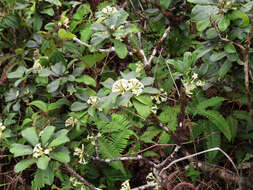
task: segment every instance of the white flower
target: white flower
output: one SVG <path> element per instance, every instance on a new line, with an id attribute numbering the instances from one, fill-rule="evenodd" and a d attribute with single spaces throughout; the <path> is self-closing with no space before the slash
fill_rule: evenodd
<path id="1" fill-rule="evenodd" d="M 42 148 L 40 143 L 36 145 L 35 146 L 33 150 L 33 157 L 38 158 L 43 155 L 45 154 Z"/>
<path id="2" fill-rule="evenodd" d="M 112 92 L 119 92 L 123 95 L 127 90 L 128 88 L 128 80 L 124 79 L 121 79 L 117 81 L 113 84 L 112 88 Z"/>
<path id="3" fill-rule="evenodd" d="M 84 146 L 82 143 L 81 148 L 75 147 L 74 150 L 74 154 L 72 155 L 77 156 L 79 157 L 79 161 L 77 161 L 81 164 L 87 164 L 87 162 L 84 157 Z"/>
<path id="4" fill-rule="evenodd" d="M 128 89 L 131 90 L 134 95 L 138 96 L 143 92 L 144 86 L 138 79 L 130 79 L 128 82 Z"/>
<path id="5" fill-rule="evenodd" d="M 100 99 L 99 97 L 95 96 L 90 96 L 88 100 L 87 99 L 87 103 L 93 106 L 96 106 Z"/>
<path id="6" fill-rule="evenodd" d="M 105 14 L 109 13 L 108 12 L 107 8 L 103 8 L 101 12 Z"/>
<path id="7" fill-rule="evenodd" d="M 38 71 L 42 70 L 42 67 L 40 63 L 40 59 L 38 58 L 34 60 L 34 61 L 33 69 L 34 73 L 40 72 Z"/>
<path id="8" fill-rule="evenodd" d="M 190 97 L 193 93 L 191 92 L 196 88 L 196 84 L 195 83 L 191 81 L 192 82 L 183 82 L 183 83 L 185 90 L 186 95 Z"/>
<path id="9" fill-rule="evenodd" d="M 151 107 L 151 112 L 155 114 L 156 114 L 158 109 L 157 105 L 155 105 Z"/>
<path id="10" fill-rule="evenodd" d="M 3 131 L 7 128 L 2 124 L 4 123 L 0 122 L 0 139 L 1 139 Z"/>
<path id="11" fill-rule="evenodd" d="M 78 120 L 76 118 L 70 117 L 65 121 L 65 125 L 66 127 L 69 126 L 75 127 L 74 126 L 77 122 Z"/>
<path id="12" fill-rule="evenodd" d="M 48 155 L 50 154 L 48 153 L 50 153 L 52 149 L 50 147 L 49 149 L 45 149 L 44 153 Z"/>
<path id="13" fill-rule="evenodd" d="M 201 80 L 198 80 L 196 84 L 198 86 L 204 86 L 205 85 L 205 81 Z"/>
<path id="14" fill-rule="evenodd" d="M 122 183 L 121 188 L 120 190 L 130 190 L 131 188 L 130 187 L 129 180 L 126 180 L 126 181 Z"/>
<path id="15" fill-rule="evenodd" d="M 193 79 L 197 79 L 198 78 L 198 74 L 194 73 L 192 77 Z"/>

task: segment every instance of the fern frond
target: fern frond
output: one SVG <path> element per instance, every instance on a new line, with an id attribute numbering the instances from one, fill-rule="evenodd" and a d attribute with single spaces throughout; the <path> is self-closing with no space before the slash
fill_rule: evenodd
<path id="1" fill-rule="evenodd" d="M 120 131 L 124 130 L 129 129 L 132 125 L 128 118 L 123 115 L 115 114 L 113 114 L 112 117 L 112 121 L 108 123 L 104 126 L 100 128 L 102 133 L 104 134 L 105 133 L 111 133 Z"/>
<path id="2" fill-rule="evenodd" d="M 98 138 L 98 142 L 99 152 L 102 156 L 102 157 L 106 159 L 106 158 L 110 159 L 115 158 L 121 155 L 119 154 L 121 153 L 119 153 L 112 151 L 114 148 L 111 143 L 107 143 L 109 142 L 103 137 L 99 137 L 101 138 Z M 123 165 L 121 161 L 117 161 L 113 162 L 110 162 L 109 165 L 116 169 L 120 170 L 125 176 L 126 174 L 126 172 Z"/>
<path id="3" fill-rule="evenodd" d="M 110 143 L 113 149 L 111 150 L 114 151 L 116 153 L 122 153 L 129 143 L 129 137 L 133 135 L 137 135 L 133 132 L 135 131 L 124 129 L 126 130 L 120 131 L 122 132 L 114 133 L 112 134 L 110 139 Z"/>

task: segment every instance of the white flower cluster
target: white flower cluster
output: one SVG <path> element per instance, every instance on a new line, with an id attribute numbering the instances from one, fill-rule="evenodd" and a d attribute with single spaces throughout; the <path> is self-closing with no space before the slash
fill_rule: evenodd
<path id="1" fill-rule="evenodd" d="M 130 187 L 129 180 L 126 180 L 126 181 L 122 183 L 121 188 L 120 190 L 130 190 L 131 188 Z"/>
<path id="2" fill-rule="evenodd" d="M 112 88 L 112 92 L 120 92 L 122 96 L 125 92 L 130 91 L 131 91 L 131 93 L 137 96 L 138 96 L 143 92 L 144 86 L 138 79 L 132 79 L 128 80 L 124 79 L 121 79 L 117 81 L 113 84 Z"/>
<path id="3" fill-rule="evenodd" d="M 0 139 L 1 139 L 3 131 L 7 128 L 2 124 L 4 123 L 0 122 Z"/>
<path id="4" fill-rule="evenodd" d="M 81 148 L 75 147 L 74 150 L 74 154 L 72 155 L 77 156 L 79 157 L 79 161 L 77 161 L 81 164 L 85 164 L 83 165 L 87 164 L 87 162 L 84 157 L 84 146 L 82 143 Z"/>
<path id="5" fill-rule="evenodd" d="M 118 8 L 114 7 L 108 6 L 104 8 L 100 11 L 103 13 L 107 15 L 113 14 L 119 11 L 116 9 Z"/>
<path id="6" fill-rule="evenodd" d="M 198 79 L 198 74 L 194 73 L 192 76 L 192 80 L 188 81 L 184 80 L 182 80 L 185 90 L 186 95 L 190 97 L 192 97 L 190 96 L 194 93 L 192 91 L 199 86 L 200 87 L 204 86 L 205 85 L 205 81 L 201 80 Z"/>
<path id="7" fill-rule="evenodd" d="M 147 184 L 153 184 L 157 183 L 157 179 L 155 177 L 152 172 L 150 173 L 146 176 Z M 159 188 L 157 184 L 156 187 L 153 188 L 156 190 L 160 189 Z"/>
<path id="8" fill-rule="evenodd" d="M 100 100 L 100 98 L 96 96 L 90 96 L 87 101 L 87 103 L 93 106 L 96 106 Z"/>
<path id="9" fill-rule="evenodd" d="M 160 89 L 161 93 L 160 93 L 157 95 L 151 96 L 151 99 L 154 100 L 155 100 L 156 104 L 161 104 L 162 102 L 166 102 L 168 98 L 168 96 L 167 92 L 164 91 L 164 89 Z"/>
<path id="10" fill-rule="evenodd" d="M 70 117 L 65 121 L 65 126 L 68 127 L 69 126 L 74 127 L 78 120 L 76 118 Z"/>
<path id="11" fill-rule="evenodd" d="M 88 135 L 87 137 L 87 141 L 88 139 L 91 143 L 91 144 L 95 146 L 95 137 L 93 136 Z M 101 137 L 102 136 L 100 132 L 99 132 L 96 137 Z"/>
<path id="12" fill-rule="evenodd" d="M 77 178 L 72 176 L 72 177 L 69 178 L 69 180 L 72 184 L 74 187 L 81 186 L 80 190 L 85 190 L 86 189 L 83 183 L 80 182 Z"/>
<path id="13" fill-rule="evenodd" d="M 36 145 L 35 146 L 33 150 L 33 156 L 34 158 L 38 158 L 44 155 L 49 155 L 49 153 L 53 150 L 51 148 L 43 150 L 43 148 L 42 148 L 40 143 Z"/>
<path id="14" fill-rule="evenodd" d="M 65 14 L 62 14 L 59 23 L 58 21 L 58 26 L 62 26 L 62 25 L 66 27 L 67 29 L 69 26 L 69 19 L 66 15 L 65 17 Z"/>

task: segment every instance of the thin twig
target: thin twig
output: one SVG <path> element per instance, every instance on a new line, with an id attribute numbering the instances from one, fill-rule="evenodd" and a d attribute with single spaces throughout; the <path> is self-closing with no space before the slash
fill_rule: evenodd
<path id="1" fill-rule="evenodd" d="M 82 45 L 89 48 L 92 46 L 88 44 L 75 37 L 72 39 L 80 45 Z M 112 47 L 108 49 L 98 49 L 99 52 L 104 53 L 108 53 L 113 52 L 116 50 L 114 49 L 116 48 Z"/>
<path id="2" fill-rule="evenodd" d="M 162 42 L 164 41 L 170 32 L 171 28 L 170 26 L 168 27 L 167 28 L 164 33 L 155 46 L 149 59 L 145 66 L 146 68 L 146 66 L 150 66 L 153 60 L 155 55 L 156 55 L 157 51 L 157 50 Z"/>
<path id="3" fill-rule="evenodd" d="M 169 71 L 171 77 L 174 85 L 176 89 L 178 95 L 180 98 L 180 93 L 178 88 L 174 79 L 170 68 L 166 60 L 165 62 L 167 67 Z"/>
<path id="4" fill-rule="evenodd" d="M 92 185 L 85 179 L 81 176 L 75 171 L 66 163 L 64 165 L 66 169 L 78 179 L 82 182 L 85 183 L 83 184 L 87 186 L 92 190 L 103 190 L 98 188 L 97 188 Z"/>
<path id="5" fill-rule="evenodd" d="M 93 160 L 96 160 L 102 162 L 108 163 L 118 161 L 123 161 L 138 160 L 143 160 L 147 161 L 150 165 L 155 166 L 155 164 L 151 161 L 150 161 L 144 157 L 140 156 L 142 155 L 137 155 L 137 157 L 119 157 L 111 159 L 104 159 L 97 157 L 92 156 L 84 152 L 84 155 L 88 157 Z"/>
<path id="6" fill-rule="evenodd" d="M 239 173 L 237 168 L 235 164 L 231 158 L 230 158 L 228 154 L 218 147 L 214 147 L 216 148 L 213 148 L 203 151 L 190 155 L 188 155 L 184 157 L 178 159 L 171 162 L 167 167 L 163 168 L 159 174 L 160 175 L 166 170 L 172 166 L 174 164 L 181 161 L 197 156 L 205 153 L 213 151 L 217 151 L 217 150 L 223 153 L 228 159 L 231 163 L 235 169 L 239 177 Z"/>
<path id="7" fill-rule="evenodd" d="M 152 184 L 148 184 L 134 188 L 130 189 L 131 190 L 142 190 L 155 187 L 159 184 L 155 183 L 150 183 Z"/>

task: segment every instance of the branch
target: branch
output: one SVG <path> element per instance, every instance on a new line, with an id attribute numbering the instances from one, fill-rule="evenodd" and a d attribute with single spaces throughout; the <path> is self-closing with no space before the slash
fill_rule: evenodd
<path id="1" fill-rule="evenodd" d="M 147 161 L 150 165 L 155 166 L 155 164 L 151 161 L 150 161 L 144 157 L 140 156 L 142 155 L 137 155 L 137 157 L 119 157 L 111 159 L 104 159 L 97 157 L 92 156 L 84 152 L 84 155 L 88 157 L 93 160 L 96 160 L 102 162 L 108 163 L 116 161 L 122 161 L 137 160 L 143 160 Z"/>
<path id="2" fill-rule="evenodd" d="M 73 41 L 74 41 L 80 45 L 90 48 L 92 46 L 88 44 L 75 37 L 74 36 Z M 99 52 L 104 53 L 108 53 L 113 52 L 116 50 L 114 49 L 116 48 L 112 47 L 108 49 L 98 49 Z"/>
<path id="3" fill-rule="evenodd" d="M 148 184 L 141 186 L 131 189 L 129 190 L 144 190 L 144 189 L 156 187 L 158 184 L 156 183 L 150 183 L 152 184 Z"/>
<path id="4" fill-rule="evenodd" d="M 154 48 L 150 57 L 147 63 L 146 62 L 146 66 L 144 63 L 145 68 L 147 66 L 150 66 L 153 60 L 155 55 L 156 55 L 157 51 L 157 50 L 161 44 L 166 38 L 170 32 L 171 28 L 171 26 L 169 26 L 165 31 L 161 38 L 160 39 L 155 46 L 155 48 Z"/>
<path id="5" fill-rule="evenodd" d="M 78 179 L 82 182 L 85 183 L 83 184 L 87 186 L 92 190 L 103 190 L 98 188 L 97 188 L 92 185 L 86 180 L 75 171 L 66 163 L 64 165 L 66 169 Z"/>
<path id="6" fill-rule="evenodd" d="M 218 147 L 214 147 L 216 148 L 213 148 L 203 151 L 190 155 L 188 155 L 184 157 L 178 159 L 171 162 L 167 167 L 163 168 L 159 174 L 160 175 L 166 170 L 174 164 L 181 161 L 192 158 L 193 157 L 209 152 L 218 150 L 219 151 L 223 153 L 228 159 L 231 163 L 235 169 L 237 173 L 238 177 L 239 175 L 239 173 L 237 168 L 233 161 L 229 156 L 230 155 L 226 155 L 228 154 L 226 153 L 221 149 Z"/>

